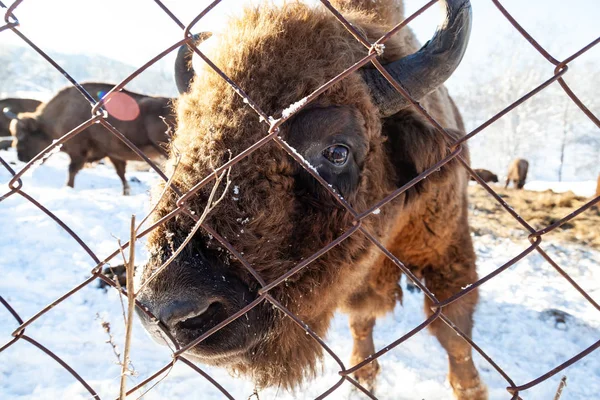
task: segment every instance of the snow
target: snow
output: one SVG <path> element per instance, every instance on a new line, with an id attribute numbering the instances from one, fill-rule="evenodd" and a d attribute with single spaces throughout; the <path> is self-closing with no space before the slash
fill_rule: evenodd
<path id="1" fill-rule="evenodd" d="M 378 56 L 382 56 L 385 50 L 385 44 L 375 44 L 374 46 L 373 44 L 373 49 L 374 49 Z"/>
<path id="2" fill-rule="evenodd" d="M 304 158 L 304 156 L 288 143 L 280 136 L 278 136 L 278 139 L 282 142 L 287 145 L 290 150 L 299 158 L 306 167 L 312 170 L 315 174 L 319 175 L 318 171 L 309 161 Z"/>
<path id="3" fill-rule="evenodd" d="M 525 183 L 525 190 L 539 191 L 552 190 L 557 193 L 572 191 L 576 196 L 590 197 L 594 195 L 595 193 L 597 182 L 593 180 L 569 182 L 556 182 L 536 180 Z"/>
<path id="4" fill-rule="evenodd" d="M 55 93 L 51 91 L 45 91 L 41 92 L 39 91 L 35 91 L 17 90 L 10 93 L 0 93 L 0 97 L 4 98 L 5 97 L 27 98 L 34 99 L 41 101 L 47 101 L 51 99 Z"/>
<path id="5" fill-rule="evenodd" d="M 308 99 L 307 97 L 306 97 L 290 105 L 282 111 L 282 118 L 287 119 L 287 118 L 295 113 L 305 105 Z"/>
<path id="6" fill-rule="evenodd" d="M 473 337 L 476 343 L 520 385 L 552 369 L 600 339 L 600 314 L 549 265 L 534 252 L 481 287 Z M 0 277 L 0 293 L 25 320 L 86 279 L 95 264 L 73 239 L 49 218 L 18 194 L 0 202 Z M 128 178 L 137 177 L 140 183 L 131 182 L 132 196 L 121 196 L 121 183 L 109 164 L 85 169 L 77 175 L 75 190 L 65 187 L 68 159 L 60 152 L 24 178 L 24 190 L 59 216 L 102 258 L 116 249 L 116 238 L 127 239 L 131 214 L 141 218 L 150 207 L 147 192 L 156 176 L 150 172 L 128 172 Z M 104 398 L 117 398 L 120 370 L 101 322 L 109 322 L 118 350 L 123 348 L 124 327 L 120 302 L 115 290 L 102 291 L 94 283 L 85 287 L 55 307 L 26 329 L 27 335 L 41 342 L 70 365 Z M 450 399 L 446 355 L 434 337 L 424 330 L 380 358 L 382 369 L 377 388 L 379 399 Z M 0 399 L 90 399 L 89 394 L 73 377 L 43 352 L 22 339 L 0 354 Z M 596 351 L 579 362 L 522 394 L 525 399 L 552 399 L 563 374 L 569 380 L 562 396 L 566 399 L 593 399 L 600 393 L 600 351 Z M 600 301 L 600 251 L 573 245 L 554 245 L 545 241 L 542 246 L 596 301 Z M 146 394 L 145 399 L 222 399 L 222 394 L 196 372 L 182 363 L 176 363 L 166 378 Z M 377 349 L 383 348 L 425 320 L 422 294 L 405 290 L 403 304 L 392 314 L 377 322 L 374 339 Z M 131 359 L 136 373 L 128 385 L 139 382 L 171 361 L 170 349 L 154 343 L 135 319 Z M 485 276 L 527 248 L 528 241 L 517 242 L 487 235 L 474 237 L 479 276 Z M 338 367 L 332 357 L 326 357 L 321 376 L 292 393 L 270 389 L 259 391 L 260 399 L 313 399 L 339 380 Z M 333 320 L 326 341 L 345 364 L 349 359 L 352 341 L 346 316 L 338 313 Z M 255 390 L 251 382 L 230 376 L 223 369 L 200 366 L 227 389 L 235 399 L 247 399 Z M 507 399 L 506 381 L 477 353 L 474 360 L 489 388 L 490 399 Z M 8 342 L 17 324 L 9 313 L 0 305 L 0 345 Z M 328 398 L 336 399 L 365 399 L 345 383 Z M 23 166 L 12 149 L 0 154 L 5 160 L 14 162 L 17 170 Z M 554 320 L 547 310 L 560 309 L 571 315 L 563 322 Z M 0 167 L 0 193 L 4 193 L 10 174 Z M 137 247 L 136 260 L 142 262 L 148 257 L 141 242 Z"/>

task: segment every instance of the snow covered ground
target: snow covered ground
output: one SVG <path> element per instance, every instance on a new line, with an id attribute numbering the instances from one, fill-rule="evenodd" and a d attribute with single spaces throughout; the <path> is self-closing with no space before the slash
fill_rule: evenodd
<path id="1" fill-rule="evenodd" d="M 539 256 L 534 253 L 481 287 L 481 299 L 475 318 L 474 340 L 519 384 L 523 384 L 555 367 L 600 339 L 600 314 Z M 25 320 L 88 277 L 95 264 L 70 236 L 44 214 L 17 194 L 0 203 L 0 293 Z M 140 183 L 132 183 L 131 197 L 121 197 L 121 185 L 110 165 L 86 169 L 77 176 L 75 189 L 64 187 L 68 158 L 63 154 L 58 154 L 24 178 L 24 190 L 58 215 L 102 258 L 116 250 L 117 238 L 127 238 L 131 213 L 141 217 L 149 206 L 147 192 L 156 175 L 148 172 L 128 172 L 128 178 L 136 177 Z M 117 398 L 120 370 L 101 324 L 109 321 L 116 342 L 121 349 L 124 330 L 120 303 L 115 290 L 103 291 L 90 284 L 37 320 L 26 332 L 53 351 L 70 365 L 104 398 Z M 382 365 L 377 394 L 380 399 L 450 399 L 451 391 L 446 378 L 447 364 L 443 350 L 430 334 L 421 332 L 379 359 Z M 78 382 L 52 359 L 26 341 L 20 341 L 0 354 L 0 399 L 89 399 L 89 395 Z M 568 383 L 563 399 L 594 399 L 600 392 L 600 354 L 599 350 L 554 377 L 521 395 L 525 399 L 552 399 L 561 376 L 567 375 Z M 544 248 L 596 301 L 600 301 L 600 252 L 572 245 L 555 245 L 544 242 Z M 168 376 L 144 397 L 148 399 L 221 399 L 221 393 L 188 366 L 178 362 Z M 403 306 L 377 324 L 375 336 L 378 349 L 385 346 L 423 321 L 423 294 L 405 291 Z M 154 343 L 136 321 L 133 332 L 132 362 L 137 374 L 131 381 L 139 382 L 172 360 L 169 350 Z M 518 243 L 489 235 L 474 237 L 480 277 L 488 274 L 526 248 L 529 242 Z M 337 366 L 331 358 L 325 358 L 323 375 L 292 394 L 271 389 L 260 392 L 260 399 L 312 399 L 338 381 Z M 350 356 L 351 340 L 345 315 L 336 315 L 326 341 L 345 363 Z M 489 389 L 491 399 L 508 399 L 507 383 L 482 357 L 475 355 L 476 363 Z M 253 385 L 216 368 L 204 368 L 237 399 L 246 399 L 253 393 Z M 18 326 L 11 315 L 0 305 L 0 345 L 11 339 L 10 333 Z M 328 398 L 334 399 L 365 399 L 345 384 Z M 570 313 L 565 324 L 557 324 L 544 310 L 557 309 Z M 4 193 L 10 175 L 0 167 L 0 193 Z M 17 161 L 13 149 L 0 154 L 5 160 Z M 143 261 L 146 256 L 142 245 L 138 247 L 137 261 Z"/>
<path id="2" fill-rule="evenodd" d="M 590 197 L 594 195 L 597 183 L 597 182 L 593 180 L 572 182 L 553 182 L 536 180 L 526 183 L 524 188 L 527 190 L 538 191 L 552 190 L 557 193 L 561 193 L 571 191 L 578 196 Z"/>

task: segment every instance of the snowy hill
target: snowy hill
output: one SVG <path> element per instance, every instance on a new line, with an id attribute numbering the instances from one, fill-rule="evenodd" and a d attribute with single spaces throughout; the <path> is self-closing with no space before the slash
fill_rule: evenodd
<path id="1" fill-rule="evenodd" d="M 70 83 L 44 59 L 34 51 L 27 47 L 5 46 L 0 49 L 0 64 L 4 65 L 0 73 L 0 93 L 2 97 L 30 95 L 41 100 L 47 100 L 59 89 Z M 112 83 L 116 84 L 136 70 L 140 66 L 132 66 L 113 59 L 98 55 L 49 52 L 49 55 L 75 79 L 79 82 L 94 81 Z M 159 62 L 143 73 L 126 86 L 128 90 L 150 95 L 157 95 L 169 97 L 175 96 L 177 92 L 172 76 L 171 67 Z"/>

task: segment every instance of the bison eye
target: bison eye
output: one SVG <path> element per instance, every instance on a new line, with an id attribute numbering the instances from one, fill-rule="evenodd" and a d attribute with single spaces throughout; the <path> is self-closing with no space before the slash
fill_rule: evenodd
<path id="1" fill-rule="evenodd" d="M 334 145 L 327 148 L 322 152 L 323 156 L 333 164 L 337 166 L 341 166 L 345 164 L 348 158 L 349 150 L 347 146 L 341 145 Z"/>

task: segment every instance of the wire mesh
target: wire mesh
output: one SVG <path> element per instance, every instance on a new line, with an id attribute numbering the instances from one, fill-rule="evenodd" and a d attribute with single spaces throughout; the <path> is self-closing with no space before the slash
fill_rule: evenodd
<path id="1" fill-rule="evenodd" d="M 96 264 L 89 277 L 25 321 L 6 299 L 0 297 L 0 302 L 14 318 L 19 327 L 12 333 L 13 338 L 0 347 L 0 353 L 20 341 L 28 342 L 53 359 L 81 383 L 93 398 L 100 398 L 91 385 L 63 360 L 42 344 L 26 334 L 26 328 L 71 296 L 97 279 L 125 294 L 125 290 L 102 272 L 102 268 L 118 255 L 121 249 L 117 249 L 102 261 L 81 238 L 56 215 L 27 193 L 21 177 L 37 163 L 65 143 L 93 124 L 100 124 L 139 155 L 172 189 L 178 196 L 177 207 L 161 219 L 136 235 L 139 240 L 161 224 L 183 213 L 200 223 L 200 227 L 221 243 L 252 275 L 261 287 L 258 298 L 184 347 L 176 346 L 172 360 L 128 391 L 128 395 L 137 392 L 177 363 L 185 364 L 213 385 L 227 398 L 233 398 L 224 387 L 201 368 L 186 358 L 185 352 L 263 302 L 269 302 L 309 334 L 338 363 L 340 379 L 317 398 L 324 398 L 334 392 L 346 381 L 371 398 L 377 398 L 352 377 L 352 373 L 401 344 L 439 319 L 445 323 L 472 346 L 506 381 L 508 391 L 515 400 L 523 392 L 544 381 L 585 357 L 600 347 L 600 339 L 584 350 L 529 382 L 519 383 L 517 377 L 511 377 L 479 346 L 444 314 L 444 308 L 463 297 L 500 274 L 520 260 L 535 252 L 539 253 L 571 285 L 595 308 L 600 312 L 600 305 L 561 268 L 540 246 L 544 236 L 599 203 L 600 197 L 595 197 L 583 206 L 543 229 L 536 229 L 524 219 L 492 188 L 471 169 L 463 154 L 462 145 L 522 103 L 541 92 L 554 82 L 558 82 L 573 102 L 600 129 L 600 121 L 573 92 L 563 78 L 569 69 L 569 64 L 599 43 L 598 38 L 562 61 L 555 58 L 528 33 L 504 7 L 500 0 L 490 0 L 514 27 L 554 68 L 554 74 L 541 84 L 493 116 L 457 141 L 391 77 L 376 58 L 383 44 L 395 33 L 438 1 L 432 0 L 372 44 L 327 0 L 320 0 L 366 50 L 362 59 L 330 80 L 307 97 L 304 105 L 278 119 L 267 114 L 231 79 L 193 44 L 192 28 L 222 0 L 214 1 L 186 26 L 159 0 L 153 0 L 183 32 L 183 38 L 144 64 L 98 101 L 51 57 L 19 30 L 20 23 L 16 15 L 23 0 L 18 0 L 7 7 L 0 1 L 0 6 L 6 10 L 0 32 L 15 34 L 62 74 L 93 107 L 89 119 L 50 145 L 17 172 L 0 156 L 0 163 L 13 176 L 8 183 L 8 190 L 0 196 L 0 202 L 14 195 L 22 197 L 43 212 L 70 235 Z M 288 144 L 278 137 L 279 127 L 327 89 L 368 63 L 372 63 L 388 80 L 438 132 L 449 140 L 447 156 L 427 169 L 417 177 L 361 213 L 357 211 L 331 188 Z M 173 184 L 161 169 L 117 129 L 108 122 L 104 106 L 106 98 L 124 88 L 130 81 L 166 55 L 186 42 L 262 119 L 265 124 L 265 137 L 233 157 L 184 193 Z M 363 220 L 452 160 L 457 160 L 469 173 L 529 234 L 530 246 L 488 275 L 443 301 L 437 300 L 434 294 L 362 224 Z M 353 218 L 353 224 L 336 239 L 277 279 L 267 284 L 244 257 L 224 238 L 192 212 L 187 203 L 199 190 L 216 179 L 229 168 L 268 143 L 277 144 L 300 164 Z M 270 291 L 357 232 L 361 233 L 371 242 L 418 287 L 432 303 L 432 315 L 413 329 L 357 365 L 347 367 L 329 346 L 298 317 L 273 297 Z M 153 319 L 149 311 L 138 302 L 139 309 Z M 130 243 L 125 243 L 122 248 L 126 249 Z"/>

